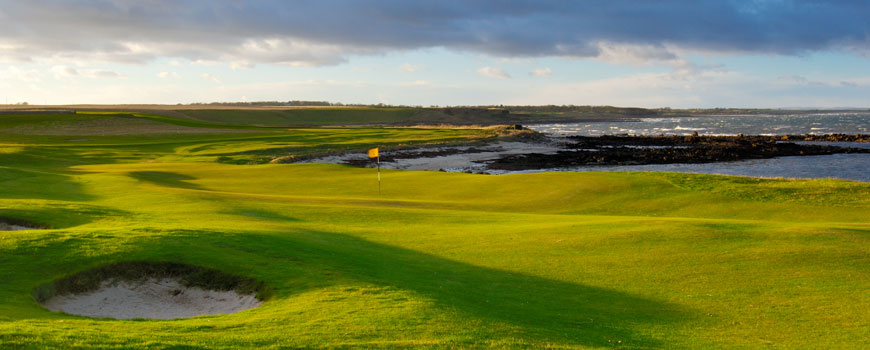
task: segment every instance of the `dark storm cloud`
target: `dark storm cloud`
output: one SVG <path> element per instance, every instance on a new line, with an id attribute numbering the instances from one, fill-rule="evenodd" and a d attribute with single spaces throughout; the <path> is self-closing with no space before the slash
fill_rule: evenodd
<path id="1" fill-rule="evenodd" d="M 719 52 L 745 52 L 788 55 L 820 50 L 842 50 L 862 52 L 870 51 L 870 26 L 864 17 L 870 12 L 870 4 L 852 1 L 790 1 L 786 0 L 724 1 L 453 1 L 443 0 L 418 3 L 406 0 L 358 1 L 341 0 L 297 1 L 138 0 L 63 0 L 0 0 L 0 58 L 24 60 L 40 57 L 93 59 L 117 62 L 145 62 L 161 55 L 194 59 L 313 65 L 339 63 L 348 55 L 436 47 L 514 57 L 556 56 L 589 57 L 599 56 L 602 44 L 639 46 L 659 57 L 668 54 L 654 48 L 673 48 Z"/>

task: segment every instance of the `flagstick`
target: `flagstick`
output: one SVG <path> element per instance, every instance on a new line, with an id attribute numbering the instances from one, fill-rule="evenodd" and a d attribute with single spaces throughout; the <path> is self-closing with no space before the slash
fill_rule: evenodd
<path id="1" fill-rule="evenodd" d="M 378 151 L 377 163 L 378 175 L 378 191 L 380 197 L 381 191 L 381 180 L 379 164 L 379 154 L 380 152 Z"/>

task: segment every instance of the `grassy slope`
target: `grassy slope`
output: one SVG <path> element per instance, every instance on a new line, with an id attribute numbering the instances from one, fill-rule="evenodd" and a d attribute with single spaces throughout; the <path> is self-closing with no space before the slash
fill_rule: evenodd
<path id="1" fill-rule="evenodd" d="M 867 249 L 870 238 L 870 184 L 829 180 L 806 181 L 768 180 L 685 174 L 629 173 L 558 173 L 493 176 L 428 172 L 384 171 L 382 196 L 377 194 L 374 170 L 315 164 L 239 166 L 213 163 L 218 154 L 284 147 L 362 147 L 371 144 L 469 136 L 467 131 L 348 129 L 247 130 L 243 133 L 154 133 L 146 135 L 88 136 L 85 141 L 69 141 L 70 135 L 1 134 L 9 119 L 0 115 L 0 214 L 50 224 L 55 230 L 0 232 L 0 347 L 55 347 L 72 348 L 171 347 L 200 348 L 278 347 L 387 348 L 491 346 L 509 348 L 547 347 L 707 348 L 863 348 L 870 338 L 870 260 Z M 35 286 L 74 272 L 112 262 L 144 259 L 184 262 L 257 278 L 271 285 L 276 296 L 264 306 L 237 314 L 172 321 L 128 321 L 96 320 L 47 312 L 29 297 Z M 16 125 L 45 122 L 30 115 Z"/>

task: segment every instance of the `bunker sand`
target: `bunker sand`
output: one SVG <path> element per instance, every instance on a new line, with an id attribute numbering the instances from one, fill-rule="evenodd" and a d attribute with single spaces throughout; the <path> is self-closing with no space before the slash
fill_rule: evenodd
<path id="1" fill-rule="evenodd" d="M 176 280 L 167 278 L 159 279 L 152 278 L 138 281 L 123 281 L 117 282 L 105 281 L 98 290 L 87 293 L 55 296 L 42 304 L 51 311 L 98 318 L 131 319 L 137 318 L 170 320 L 168 319 L 188 318 L 203 315 L 230 314 L 260 306 L 262 302 L 253 295 L 241 295 L 234 291 L 222 291 L 206 290 L 195 287 L 186 287 Z"/>

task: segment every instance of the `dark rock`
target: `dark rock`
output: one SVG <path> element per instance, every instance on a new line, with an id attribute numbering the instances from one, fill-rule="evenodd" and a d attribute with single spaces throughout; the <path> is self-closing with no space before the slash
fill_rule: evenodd
<path id="1" fill-rule="evenodd" d="M 595 165 L 661 164 L 680 163 L 702 163 L 771 158 L 785 156 L 826 155 L 840 153 L 870 153 L 870 149 L 817 145 L 796 144 L 782 141 L 787 140 L 840 141 L 861 142 L 870 142 L 868 135 L 836 135 L 766 136 L 750 135 L 728 136 L 702 136 L 694 133 L 690 136 L 622 136 L 607 135 L 598 137 L 572 136 L 567 138 L 574 143 L 566 145 L 566 150 L 551 154 L 529 154 L 505 156 L 489 164 L 488 169 L 507 170 L 518 170 L 541 169 Z"/>

